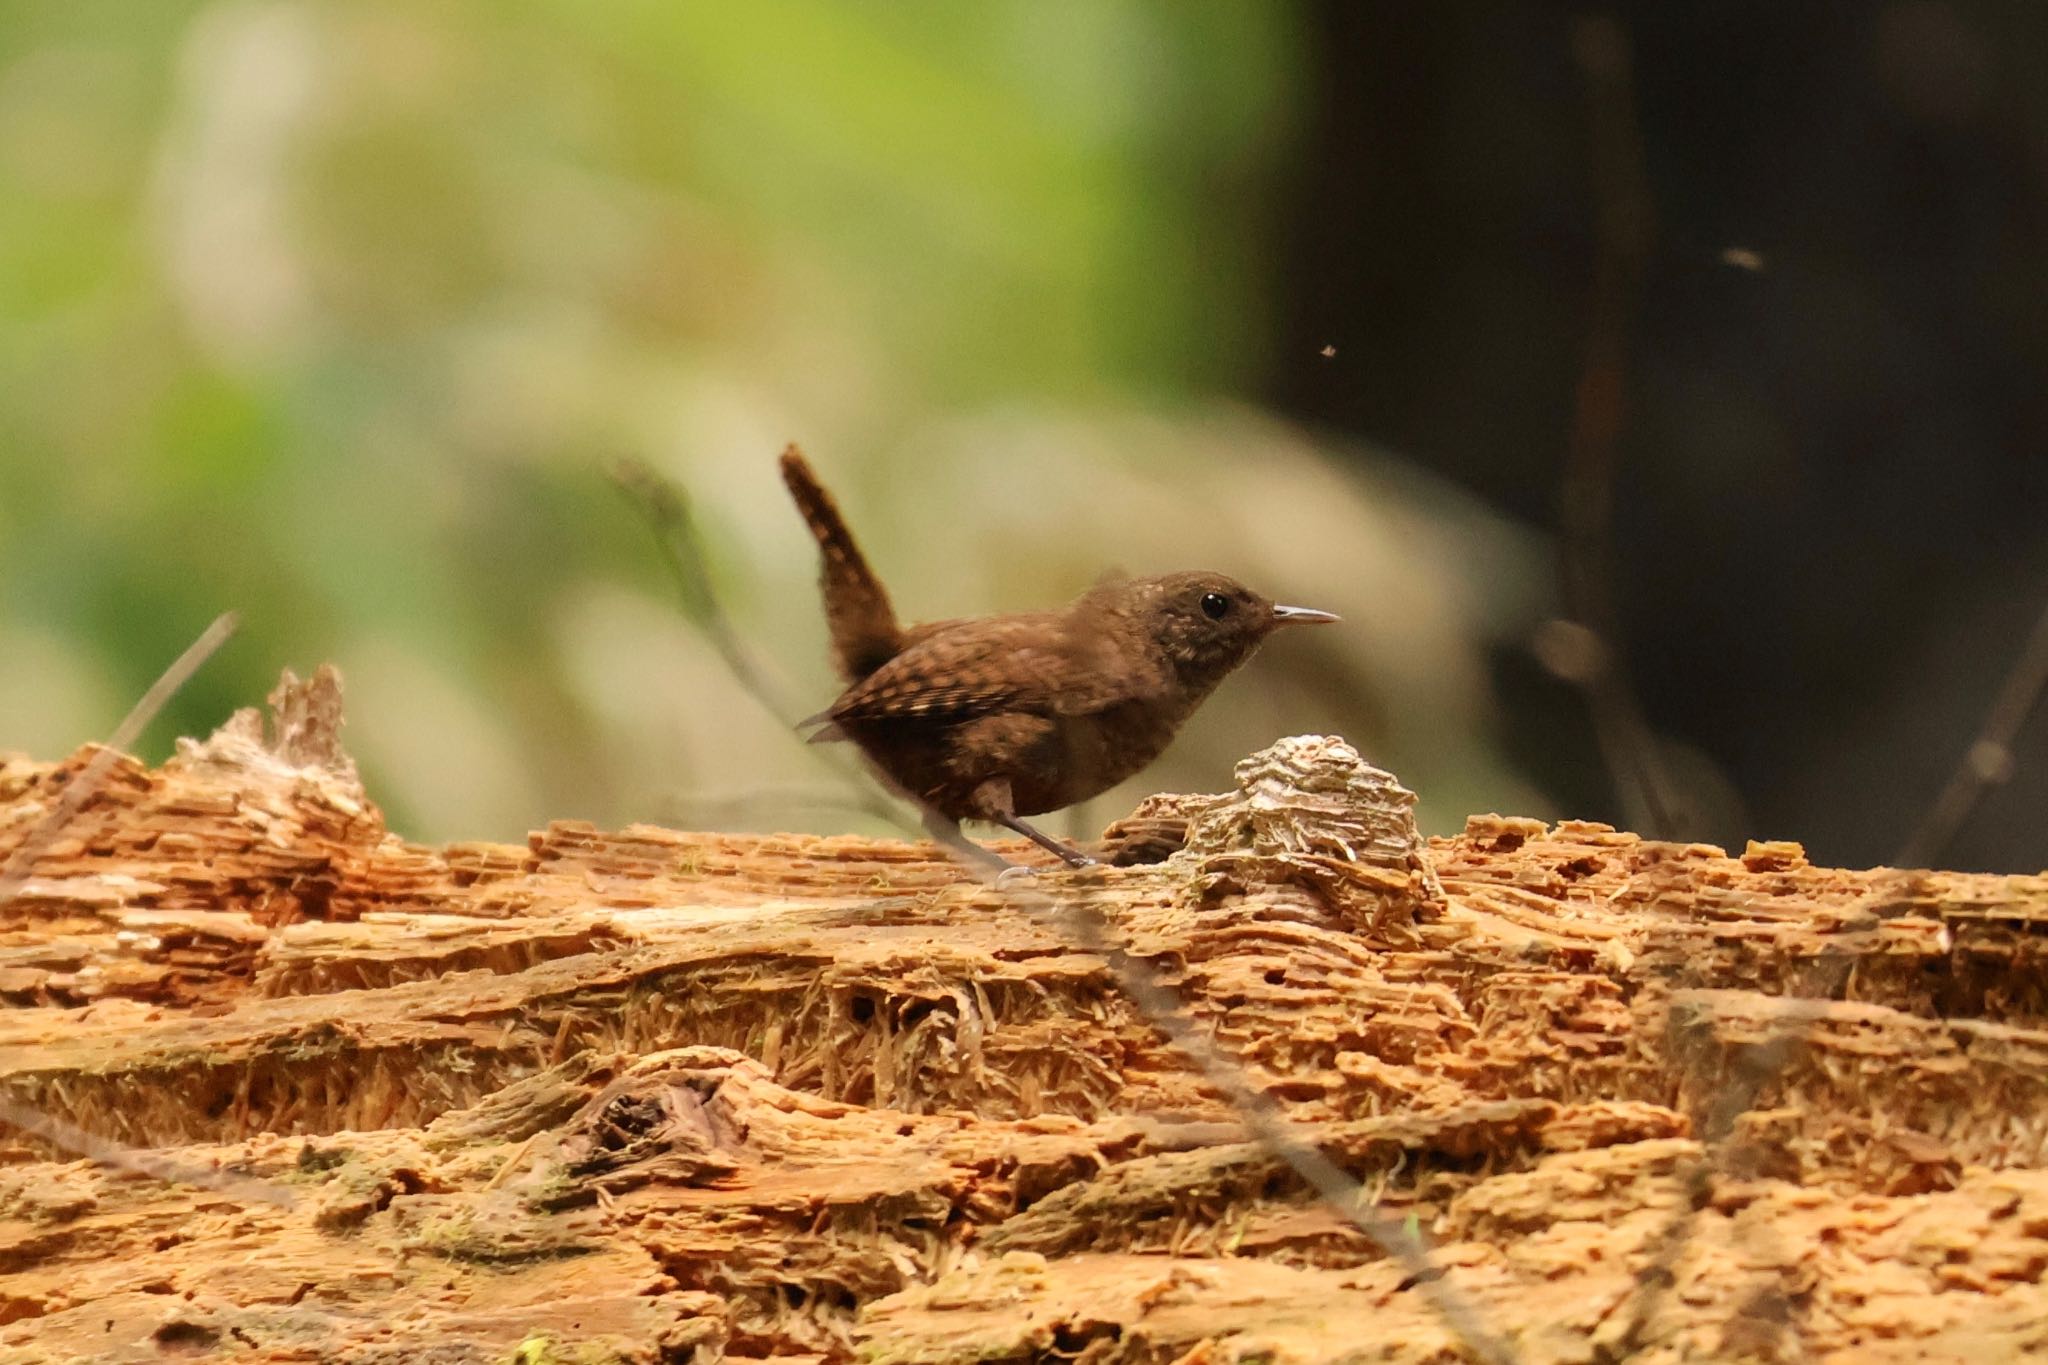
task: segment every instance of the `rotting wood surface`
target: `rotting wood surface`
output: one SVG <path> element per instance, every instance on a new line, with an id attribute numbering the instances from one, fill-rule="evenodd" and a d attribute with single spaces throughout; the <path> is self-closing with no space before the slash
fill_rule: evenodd
<path id="1" fill-rule="evenodd" d="M 1107 967 L 920 844 L 554 825 L 524 845 L 417 846 L 390 836 L 338 744 L 339 691 L 330 674 L 280 689 L 270 734 L 252 711 L 154 771 L 124 759 L 0 920 L 0 1096 L 221 1181 L 170 1182 L 80 1161 L 0 1130 L 0 1360 L 641 1361 L 780 1356 L 822 1362 L 1455 1360 L 1453 1340 L 1400 1270 L 1298 1187 L 1121 996 Z M 1042 890 L 1089 897 L 1324 1151 L 1438 1243 L 1437 1258 L 1523 1360 L 1682 1359 L 2002 1360 L 2048 1349 L 2048 1023 L 2041 966 L 2044 879 L 1812 868 L 1793 844 L 1753 845 L 1742 857 L 1576 824 L 1477 816 L 1461 836 L 1411 847 L 1405 794 L 1337 742 L 1302 740 L 1247 761 L 1231 797 L 1158 799 L 1144 815 L 1188 828 L 1188 848 L 1162 865 L 1047 875 Z M 0 765 L 0 856 L 89 757 Z M 1782 1051 L 1710 1166 L 1699 1161 L 1710 1114 Z"/>

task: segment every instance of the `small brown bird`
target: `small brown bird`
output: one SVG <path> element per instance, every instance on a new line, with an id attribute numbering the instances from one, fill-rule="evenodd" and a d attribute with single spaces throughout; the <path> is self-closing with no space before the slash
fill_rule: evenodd
<path id="1" fill-rule="evenodd" d="M 918 803 L 935 838 L 960 846 L 959 821 L 970 818 L 1006 826 L 1078 867 L 1094 861 L 1021 819 L 1084 801 L 1139 771 L 1157 756 L 1205 697 L 1282 624 L 1338 620 L 1329 612 L 1277 605 L 1222 574 L 1196 572 L 1104 582 L 1060 610 L 940 621 L 904 628 L 827 492 L 793 444 L 781 457 L 783 479 L 822 550 L 821 586 L 835 661 L 848 688 L 830 708 L 804 723 L 820 725 L 814 740 L 851 739 L 900 792 Z"/>

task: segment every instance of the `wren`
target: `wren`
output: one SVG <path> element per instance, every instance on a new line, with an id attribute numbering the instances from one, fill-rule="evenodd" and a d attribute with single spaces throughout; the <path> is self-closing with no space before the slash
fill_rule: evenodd
<path id="1" fill-rule="evenodd" d="M 896 790 L 919 805 L 934 838 L 969 850 L 958 823 L 969 818 L 1005 826 L 1077 867 L 1095 861 L 1023 820 L 1086 800 L 1138 772 L 1158 756 L 1201 702 L 1281 625 L 1338 620 L 1329 612 L 1277 605 L 1221 573 L 1195 572 L 1105 581 L 1060 610 L 945 620 L 905 627 L 826 491 L 794 444 L 780 457 L 783 479 L 821 549 L 821 589 L 835 664 L 847 687 L 831 706 L 803 724 L 818 727 L 812 740 L 852 740 Z"/>

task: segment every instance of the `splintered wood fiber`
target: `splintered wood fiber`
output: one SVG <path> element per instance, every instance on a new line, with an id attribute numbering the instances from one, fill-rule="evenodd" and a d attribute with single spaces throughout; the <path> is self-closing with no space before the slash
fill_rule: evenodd
<path id="1" fill-rule="evenodd" d="M 123 758 L 0 914 L 0 1098 L 130 1151 L 113 1164 L 80 1159 L 64 1134 L 0 1128 L 0 1360 L 711 1361 L 1448 1361 L 1466 1358 L 1431 1286 L 1450 1285 L 1521 1360 L 2009 1360 L 2048 1350 L 2048 1049 L 2043 878 L 1817 868 L 1790 842 L 1722 849 L 1648 841 L 1598 825 L 1477 816 L 1456 839 L 1420 840 L 1409 793 L 1338 740 L 1287 739 L 1241 764 L 1230 793 L 1153 798 L 1114 832 L 1166 862 L 1040 876 L 1038 892 L 1087 901 L 1314 1147 L 1358 1181 L 1385 1222 L 1431 1240 L 1436 1270 L 1420 1279 L 1318 1201 L 1129 1002 L 1108 965 L 1014 898 L 974 884 L 926 844 L 554 825 L 519 844 L 414 845 L 391 835 L 336 739 L 339 688 L 326 671 L 153 769 Z M 91 756 L 0 762 L 0 856 L 17 843 Z"/>

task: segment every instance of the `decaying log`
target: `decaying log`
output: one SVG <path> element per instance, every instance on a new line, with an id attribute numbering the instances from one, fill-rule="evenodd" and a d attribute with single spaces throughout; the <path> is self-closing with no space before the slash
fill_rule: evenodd
<path id="1" fill-rule="evenodd" d="M 33 1133 L 0 1131 L 0 1359 L 564 1362 L 782 1356 L 822 1361 L 1459 1359 L 1454 1339 L 1406 1273 L 1302 1188 L 1122 995 L 1107 964 L 920 844 L 554 825 L 520 845 L 415 846 L 390 834 L 338 743 L 339 689 L 326 673 L 280 690 L 270 731 L 253 711 L 154 770 L 123 758 L 0 915 L 0 1098 L 169 1162 L 177 1180 L 78 1159 Z M 1580 824 L 1476 816 L 1458 838 L 1417 841 L 1404 791 L 1336 740 L 1292 740 L 1247 761 L 1226 797 L 1154 799 L 1125 827 L 1187 844 L 1162 864 L 1044 876 L 1042 891 L 1089 899 L 1323 1152 L 1437 1244 L 1436 1260 L 1523 1360 L 1793 1358 L 1996 1361 L 2048 1348 L 2048 1009 L 2040 972 L 2048 880 L 1811 867 L 1795 844 L 1752 845 L 1741 857 Z M 0 764 L 0 856 L 28 829 L 89 755 Z"/>

